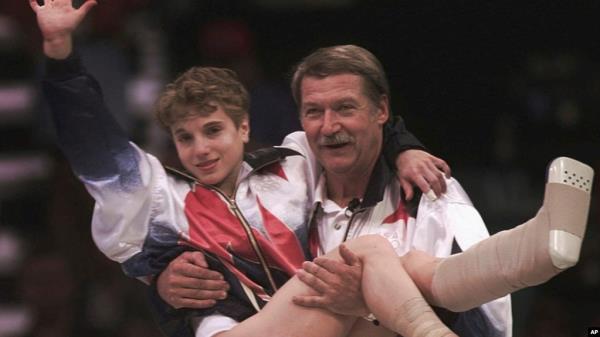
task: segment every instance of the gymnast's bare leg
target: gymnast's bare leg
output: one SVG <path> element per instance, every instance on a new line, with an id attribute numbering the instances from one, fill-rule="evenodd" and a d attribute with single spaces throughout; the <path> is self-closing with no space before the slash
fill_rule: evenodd
<path id="1" fill-rule="evenodd" d="M 456 336 L 439 319 L 423 298 L 418 289 L 405 271 L 400 260 L 387 240 L 381 236 L 368 235 L 346 243 L 347 247 L 360 258 L 363 266 L 362 289 L 364 300 L 369 310 L 374 313 L 383 326 L 405 337 L 429 337 Z M 326 310 L 302 307 L 291 302 L 294 295 L 313 295 L 316 293 L 295 277 L 284 285 L 262 311 L 241 323 L 229 331 L 217 335 L 221 337 L 242 336 L 301 336 L 310 337 L 347 336 L 358 318 L 338 315 Z M 368 330 L 370 336 L 389 335 L 389 331 L 376 328 L 370 329 L 361 322 L 357 327 Z M 325 256 L 342 261 L 338 249 Z"/>

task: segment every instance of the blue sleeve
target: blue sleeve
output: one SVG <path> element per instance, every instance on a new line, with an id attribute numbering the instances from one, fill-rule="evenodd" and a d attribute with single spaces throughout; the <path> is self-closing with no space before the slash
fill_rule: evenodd
<path id="1" fill-rule="evenodd" d="M 505 336 L 505 332 L 497 330 L 480 308 L 475 308 L 459 314 L 455 322 L 451 328 L 456 334 L 462 337 L 478 337 L 482 336 L 491 337 L 501 337 Z"/>
<path id="2" fill-rule="evenodd" d="M 394 116 L 384 125 L 383 134 L 383 154 L 389 166 L 395 169 L 395 162 L 398 155 L 402 152 L 409 149 L 416 149 L 425 150 L 425 148 L 421 142 L 411 133 L 407 130 L 403 119 L 399 116 Z"/>
<path id="3" fill-rule="evenodd" d="M 58 60 L 46 59 L 46 73 L 43 83 L 43 92 L 50 107 L 58 138 L 59 146 L 67 158 L 76 174 L 83 176 L 87 179 L 94 180 L 119 174 L 122 179 L 131 180 L 136 178 L 137 152 L 131 147 L 127 136 L 107 109 L 103 99 L 102 91 L 98 83 L 91 75 L 86 72 L 78 55 L 74 53 L 64 60 Z"/>
<path id="4" fill-rule="evenodd" d="M 164 302 L 158 293 L 155 282 L 152 284 L 149 290 L 149 297 L 152 311 L 164 335 L 171 337 L 193 337 L 194 333 L 191 328 L 191 318 L 196 317 L 203 317 L 214 314 L 220 314 L 231 318 L 239 322 L 243 321 L 256 313 L 239 281 L 234 274 L 229 271 L 218 258 L 209 253 L 205 253 L 205 257 L 210 269 L 221 273 L 230 286 L 225 299 L 219 300 L 214 306 L 203 309 L 188 309 L 186 308 L 176 309 Z M 168 257 L 172 260 L 185 251 L 192 249 L 181 246 L 171 252 L 165 261 L 164 268 L 169 264 Z M 256 299 L 261 307 L 267 303 L 257 298 Z"/>
<path id="5" fill-rule="evenodd" d="M 129 141 L 127 136 L 107 109 L 99 84 L 84 68 L 80 59 L 75 53 L 64 60 L 46 60 L 46 73 L 43 83 L 43 91 L 56 127 L 58 143 L 74 171 L 96 202 L 91 228 L 95 244 L 107 257 L 121 264 L 128 275 L 138 277 L 154 274 L 159 270 L 155 266 L 163 252 L 176 245 L 179 239 L 178 225 L 185 228 L 186 220 L 180 194 L 184 194 L 186 184 L 180 186 L 169 180 L 161 162 Z"/>

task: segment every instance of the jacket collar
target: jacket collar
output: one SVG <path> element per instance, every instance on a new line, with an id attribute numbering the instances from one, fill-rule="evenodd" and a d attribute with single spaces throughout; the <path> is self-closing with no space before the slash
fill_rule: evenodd
<path id="1" fill-rule="evenodd" d="M 387 163 L 383 155 L 380 155 L 374 167 L 371 175 L 364 195 L 360 203 L 356 209 L 359 210 L 373 207 L 383 200 L 386 188 L 389 184 L 393 183 L 396 178 L 395 171 L 395 167 L 391 168 Z M 403 191 L 404 190 L 400 189 L 401 197 L 404 202 L 405 207 L 409 215 L 413 217 L 416 217 L 418 205 L 420 200 L 421 194 L 420 190 L 415 186 L 413 198 L 407 202 Z"/>
<path id="2" fill-rule="evenodd" d="M 268 165 L 282 160 L 289 156 L 297 155 L 301 155 L 299 152 L 285 147 L 270 147 L 244 153 L 244 161 L 249 167 L 252 172 Z M 165 166 L 166 171 L 177 177 L 192 183 L 197 182 L 197 180 L 183 168 L 179 169 L 168 166 Z"/>
<path id="3" fill-rule="evenodd" d="M 394 174 L 386 163 L 382 155 L 380 155 L 372 171 L 366 191 L 358 208 L 360 209 L 374 206 L 378 203 L 383 200 L 385 189 L 394 177 Z"/>
<path id="4" fill-rule="evenodd" d="M 269 147 L 260 149 L 244 154 L 244 161 L 249 164 L 252 169 L 255 170 L 265 166 L 282 160 L 289 156 L 300 155 L 300 153 L 294 150 L 288 148 L 282 147 Z"/>
<path id="5" fill-rule="evenodd" d="M 361 209 L 375 206 L 378 203 L 383 200 L 386 187 L 390 182 L 394 175 L 384 160 L 383 156 L 379 156 L 371 174 L 365 193 L 360 199 L 361 200 L 360 204 L 352 208 Z M 315 197 L 314 204 L 323 204 L 323 203 L 327 197 L 326 189 L 325 174 L 326 173 L 322 172 L 318 182 Z"/>

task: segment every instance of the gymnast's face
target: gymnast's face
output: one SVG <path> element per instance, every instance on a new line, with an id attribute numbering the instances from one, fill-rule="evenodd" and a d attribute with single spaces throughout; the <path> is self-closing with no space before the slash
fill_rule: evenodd
<path id="1" fill-rule="evenodd" d="M 233 121 L 220 106 L 214 112 L 203 115 L 194 113 L 192 117 L 181 120 L 171 126 L 171 132 L 181 162 L 187 171 L 204 184 L 213 185 L 229 195 L 232 195 L 243 158 L 244 145 L 249 139 L 249 126 L 247 117 L 243 118 L 237 128 Z M 188 109 L 195 109 L 193 106 Z"/>

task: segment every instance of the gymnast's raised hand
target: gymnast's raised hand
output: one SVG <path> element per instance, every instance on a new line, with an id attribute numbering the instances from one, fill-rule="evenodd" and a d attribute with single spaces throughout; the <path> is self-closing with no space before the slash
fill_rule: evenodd
<path id="1" fill-rule="evenodd" d="M 97 4 L 96 0 L 87 0 L 78 8 L 74 8 L 72 4 L 72 0 L 42 0 L 41 6 L 37 0 L 30 0 L 30 5 L 36 14 L 39 27 L 43 37 L 43 43 L 44 53 L 49 57 L 55 59 L 64 59 L 69 56 L 72 50 L 72 34 L 79 24 L 91 9 Z"/>

